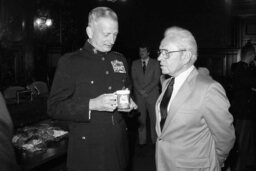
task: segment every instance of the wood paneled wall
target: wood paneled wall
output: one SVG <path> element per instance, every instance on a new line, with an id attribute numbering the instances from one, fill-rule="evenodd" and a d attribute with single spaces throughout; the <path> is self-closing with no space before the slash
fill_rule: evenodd
<path id="1" fill-rule="evenodd" d="M 197 61 L 196 65 L 208 68 L 210 72 L 210 75 L 217 79 L 227 78 L 231 76 L 231 67 L 232 63 L 236 62 L 239 60 L 237 55 L 238 51 L 238 49 L 234 48 L 209 48 L 207 49 L 199 49 L 198 61 Z"/>

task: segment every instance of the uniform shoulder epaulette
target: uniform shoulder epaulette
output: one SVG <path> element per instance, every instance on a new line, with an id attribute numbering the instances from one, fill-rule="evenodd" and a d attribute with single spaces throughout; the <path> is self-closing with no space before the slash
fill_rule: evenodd
<path id="1" fill-rule="evenodd" d="M 65 53 L 63 56 L 71 56 L 76 55 L 82 52 L 81 51 L 79 48 L 78 50 L 70 52 Z"/>
<path id="2" fill-rule="evenodd" d="M 69 60 L 75 56 L 79 56 L 79 55 L 81 52 L 80 48 L 79 50 L 78 50 L 71 52 L 66 53 L 61 57 L 63 61 L 68 60 Z"/>
<path id="3" fill-rule="evenodd" d="M 77 50 L 70 53 L 70 56 L 77 55 L 81 54 L 83 49 L 81 48 Z"/>
<path id="4" fill-rule="evenodd" d="M 112 53 L 119 56 L 123 56 L 123 54 L 115 51 L 112 51 Z"/>

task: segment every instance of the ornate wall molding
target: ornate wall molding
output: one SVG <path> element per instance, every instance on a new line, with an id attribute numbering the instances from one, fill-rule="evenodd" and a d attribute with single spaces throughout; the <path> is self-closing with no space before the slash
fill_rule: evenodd
<path id="1" fill-rule="evenodd" d="M 234 0 L 233 3 L 233 15 L 238 16 L 249 16 L 256 15 L 256 1 L 254 0 Z"/>

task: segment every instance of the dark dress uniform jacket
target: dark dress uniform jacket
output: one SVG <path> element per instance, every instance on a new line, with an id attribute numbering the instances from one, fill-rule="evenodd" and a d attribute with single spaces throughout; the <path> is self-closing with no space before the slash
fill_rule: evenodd
<path id="1" fill-rule="evenodd" d="M 127 150 L 128 146 L 125 123 L 121 115 L 118 111 L 111 112 L 93 111 L 89 111 L 89 100 L 105 93 L 113 93 L 117 90 L 125 88 L 128 83 L 128 73 L 126 60 L 121 54 L 114 52 L 103 53 L 96 50 L 86 41 L 84 48 L 71 54 L 64 55 L 59 61 L 48 102 L 48 113 L 52 118 L 70 121 L 69 130 L 70 128 L 67 165 L 70 170 L 83 171 L 119 171 L 125 168 L 127 161 Z"/>

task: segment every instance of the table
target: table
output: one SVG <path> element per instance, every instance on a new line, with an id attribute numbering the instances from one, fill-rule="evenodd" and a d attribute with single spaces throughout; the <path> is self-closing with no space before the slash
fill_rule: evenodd
<path id="1" fill-rule="evenodd" d="M 44 152 L 37 152 L 33 153 L 21 152 L 16 149 L 16 153 L 17 161 L 21 168 L 21 171 L 59 171 L 66 167 L 66 163 L 67 147 L 68 142 L 67 137 L 57 142 L 51 142 L 47 145 L 48 149 Z M 13 121 L 15 130 L 22 127 L 27 126 L 34 125 L 38 123 L 46 123 L 53 122 L 54 126 L 58 126 L 66 131 L 68 126 L 67 126 L 66 122 L 56 121 L 50 120 L 47 114 L 47 96 L 38 96 L 31 101 L 30 100 L 26 101 L 22 101 L 18 104 L 11 101 L 7 102 L 7 107 Z"/>
<path id="2" fill-rule="evenodd" d="M 65 169 L 66 165 L 67 146 L 68 142 L 67 139 L 64 139 L 59 142 L 56 142 L 48 146 L 47 150 L 44 152 L 26 153 L 18 154 L 17 152 L 17 161 L 22 171 L 38 171 L 42 170 L 48 171 L 56 169 L 56 170 Z"/>
<path id="3" fill-rule="evenodd" d="M 63 136 L 60 140 L 56 141 L 51 141 L 47 143 L 47 147 L 46 151 L 38 151 L 33 153 L 29 152 L 23 152 L 19 150 L 16 149 L 16 153 L 17 161 L 20 166 L 22 171 L 56 171 L 65 170 L 66 166 L 67 149 L 68 143 L 68 136 Z M 68 130 L 67 123 L 68 122 L 63 121 L 59 121 L 47 119 L 47 120 L 42 121 L 35 124 L 33 125 L 48 124 L 52 126 L 57 127 L 58 127 L 64 130 Z"/>

